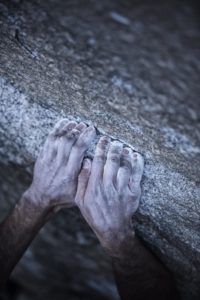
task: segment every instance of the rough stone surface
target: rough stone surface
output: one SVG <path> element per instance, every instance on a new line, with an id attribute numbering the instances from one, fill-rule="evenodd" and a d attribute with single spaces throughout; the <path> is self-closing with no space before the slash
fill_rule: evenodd
<path id="1" fill-rule="evenodd" d="M 37 1 L 13 1 L 0 1 L 0 186 L 1 199 L 0 206 L 0 216 L 2 220 L 30 182 L 33 164 L 40 146 L 43 142 L 47 133 L 56 121 L 62 117 L 70 117 L 93 122 L 100 132 L 121 140 L 143 154 L 146 162 L 142 188 L 143 192 L 140 208 L 134 220 L 138 233 L 169 268 L 174 274 L 183 299 L 200 300 L 200 121 L 200 87 L 199 83 L 200 61 L 199 9 L 195 2 L 171 0 L 167 1 L 96 1 L 65 1 L 57 0 Z M 12 276 L 12 286 L 17 286 L 15 300 L 27 299 L 41 300 L 48 299 L 118 299 L 109 262 L 91 231 L 82 219 L 77 209 L 62 211 L 43 228 L 21 261 Z M 3 294 L 1 299 L 12 299 L 8 294 Z"/>

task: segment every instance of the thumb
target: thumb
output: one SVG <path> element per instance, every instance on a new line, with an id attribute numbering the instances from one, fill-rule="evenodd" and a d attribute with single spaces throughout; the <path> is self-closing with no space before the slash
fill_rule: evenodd
<path id="1" fill-rule="evenodd" d="M 87 186 L 89 179 L 91 170 L 91 166 L 92 164 L 90 159 L 87 158 L 83 160 L 83 165 L 80 173 L 78 179 L 78 183 L 77 192 L 75 198 L 75 203 L 79 206 L 83 204 L 85 192 L 86 192 Z"/>

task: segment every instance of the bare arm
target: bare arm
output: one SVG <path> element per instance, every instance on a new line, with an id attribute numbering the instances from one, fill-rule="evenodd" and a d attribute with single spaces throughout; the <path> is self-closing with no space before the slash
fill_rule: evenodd
<path id="1" fill-rule="evenodd" d="M 122 300 L 133 300 L 131 299 L 140 300 L 152 299 L 157 300 L 178 300 L 179 298 L 173 279 L 169 271 L 165 267 L 143 244 L 141 240 L 137 237 L 129 236 L 124 243 L 124 249 L 122 249 L 121 256 L 116 257 L 112 257 L 112 262 L 117 285 Z"/>
<path id="2" fill-rule="evenodd" d="M 80 171 L 83 158 L 85 153 L 96 134 L 93 126 L 88 127 L 83 123 L 78 124 L 74 122 L 65 119 L 57 123 L 55 127 L 48 137 L 41 152 L 40 153 L 35 165 L 34 172 L 33 181 L 30 187 L 24 194 L 19 202 L 15 207 L 12 212 L 0 226 L 0 287 L 5 283 L 14 267 L 17 263 L 35 236 L 48 219 L 63 206 L 68 207 L 73 206 L 76 192 L 78 175 Z"/>
<path id="3" fill-rule="evenodd" d="M 12 212 L 0 226 L 0 286 L 4 285 L 8 278 L 11 272 L 37 233 L 45 223 L 52 213 L 50 209 L 45 209 L 35 204 L 31 196 L 28 192 L 24 194 L 19 202 L 15 207 Z"/>
<path id="4" fill-rule="evenodd" d="M 77 192 L 75 200 L 86 220 L 96 234 L 102 246 L 111 257 L 115 274 L 116 280 L 120 295 L 123 300 L 144 300 L 155 299 L 170 300 L 177 299 L 174 284 L 170 274 L 162 264 L 141 242 L 136 236 L 130 225 L 132 216 L 138 207 L 141 192 L 140 185 L 144 164 L 141 155 L 133 152 L 130 148 L 123 148 L 122 144 L 118 142 L 114 142 L 110 143 L 106 137 L 102 137 L 98 143 L 93 161 L 87 160 L 84 163 L 83 168 L 79 176 Z M 108 154 L 106 150 L 109 146 Z"/>

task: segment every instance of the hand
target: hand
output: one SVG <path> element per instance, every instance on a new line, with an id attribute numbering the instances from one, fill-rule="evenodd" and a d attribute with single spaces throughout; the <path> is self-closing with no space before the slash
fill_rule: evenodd
<path id="1" fill-rule="evenodd" d="M 76 192 L 78 175 L 80 171 L 84 155 L 90 144 L 96 135 L 95 128 L 92 126 L 87 127 L 87 125 L 83 123 L 76 124 L 78 123 L 64 119 L 57 123 L 53 130 L 49 135 L 39 155 L 34 168 L 34 172 L 33 181 L 30 188 L 26 193 L 35 201 L 35 204 L 43 207 L 54 208 L 60 208 L 61 206 L 65 206 L 69 207 L 73 205 Z"/>
<path id="2" fill-rule="evenodd" d="M 105 137 L 102 137 L 97 145 L 93 162 L 88 159 L 84 160 L 83 166 L 78 179 L 78 186 L 75 201 L 79 207 L 83 216 L 96 234 L 102 245 L 111 255 L 118 255 L 124 240 L 127 240 L 127 236 L 130 236 L 132 232 L 130 225 L 131 217 L 138 207 L 141 192 L 140 183 L 143 171 L 144 163 L 140 154 L 134 152 L 129 148 L 123 148 L 122 143 L 115 141 L 109 144 L 109 140 Z M 106 147 L 109 146 L 108 152 L 106 157 Z"/>

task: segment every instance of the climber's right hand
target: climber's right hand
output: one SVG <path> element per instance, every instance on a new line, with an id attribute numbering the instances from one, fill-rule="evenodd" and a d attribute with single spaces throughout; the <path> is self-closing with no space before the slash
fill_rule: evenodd
<path id="1" fill-rule="evenodd" d="M 117 141 L 112 142 L 106 137 L 102 137 L 97 145 L 93 161 L 89 159 L 85 159 L 79 176 L 77 192 L 75 200 L 83 216 L 96 234 L 101 244 L 108 253 L 112 256 L 123 256 L 124 252 L 124 242 L 133 237 L 134 233 L 130 227 L 131 217 L 137 210 L 141 193 L 140 184 L 143 172 L 144 162 L 142 156 L 138 153 L 134 152 L 128 147 L 123 148 L 123 144 Z"/>

